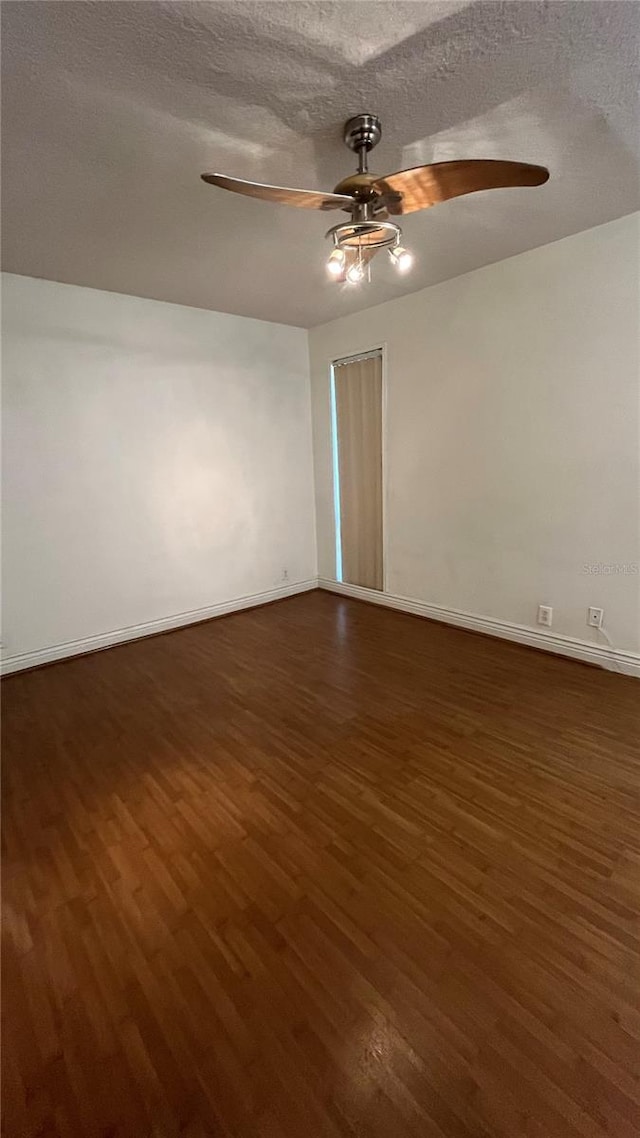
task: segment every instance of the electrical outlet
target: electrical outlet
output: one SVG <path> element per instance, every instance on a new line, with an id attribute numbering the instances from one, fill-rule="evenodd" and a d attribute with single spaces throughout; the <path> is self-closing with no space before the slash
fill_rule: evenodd
<path id="1" fill-rule="evenodd" d="M 541 605 L 538 608 L 538 613 L 537 620 L 538 624 L 551 628 L 552 625 L 553 611 L 552 607 Z"/>
<path id="2" fill-rule="evenodd" d="M 589 607 L 588 611 L 587 622 L 588 626 L 599 629 L 602 628 L 604 620 L 604 610 L 601 608 L 593 607 Z"/>

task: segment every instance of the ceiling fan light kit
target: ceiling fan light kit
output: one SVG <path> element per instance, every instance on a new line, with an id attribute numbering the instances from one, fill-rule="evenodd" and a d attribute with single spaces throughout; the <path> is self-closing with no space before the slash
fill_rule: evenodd
<path id="1" fill-rule="evenodd" d="M 412 262 L 412 256 L 400 244 L 401 230 L 398 225 L 390 221 L 364 220 L 359 222 L 342 223 L 329 229 L 325 236 L 332 239 L 334 248 L 327 261 L 327 271 L 331 277 L 353 283 L 358 283 L 370 274 L 369 264 L 373 256 L 381 249 L 387 249 L 396 268 L 401 272 L 407 271 Z M 357 273 L 349 271 L 357 265 L 362 271 Z"/>
<path id="2" fill-rule="evenodd" d="M 420 166 L 383 176 L 369 173 L 368 155 L 381 139 L 381 121 L 372 114 L 360 114 L 347 120 L 343 134 L 344 142 L 358 157 L 358 171 L 339 182 L 332 194 L 259 184 L 214 173 L 201 175 L 203 180 L 224 189 L 261 199 L 308 209 L 341 209 L 350 214 L 351 221 L 332 226 L 325 236 L 332 241 L 333 249 L 327 261 L 327 272 L 333 280 L 356 284 L 370 276 L 370 262 L 379 251 L 387 250 L 394 266 L 401 274 L 411 268 L 413 256 L 401 243 L 402 232 L 399 225 L 388 218 L 427 208 L 458 196 L 486 189 L 541 185 L 549 179 L 549 171 L 543 167 L 519 162 L 477 159 L 451 161 Z"/>

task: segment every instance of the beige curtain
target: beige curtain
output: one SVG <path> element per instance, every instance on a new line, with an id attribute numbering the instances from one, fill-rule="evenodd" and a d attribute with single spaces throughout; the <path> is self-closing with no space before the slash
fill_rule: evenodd
<path id="1" fill-rule="evenodd" d="M 334 372 L 338 445 L 343 581 L 378 590 L 383 590 L 382 489 L 382 361 L 379 355 L 336 365 Z"/>

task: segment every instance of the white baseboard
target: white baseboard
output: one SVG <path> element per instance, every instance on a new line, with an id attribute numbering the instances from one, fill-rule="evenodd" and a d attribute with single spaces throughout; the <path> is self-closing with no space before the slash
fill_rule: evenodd
<path id="1" fill-rule="evenodd" d="M 317 588 L 317 578 L 304 581 L 260 593 L 238 598 L 207 607 L 189 611 L 70 642 L 61 643 L 37 650 L 4 658 L 0 666 L 0 674 L 6 674 L 74 656 L 107 648 L 142 637 L 173 630 L 195 623 L 274 601 Z"/>
<path id="2" fill-rule="evenodd" d="M 4 658 L 0 666 L 0 674 L 7 674 L 81 654 L 96 651 L 153 634 L 176 629 L 195 623 L 288 597 L 317 588 L 453 625 L 465 629 L 483 633 L 572 658 L 613 671 L 640 678 L 640 654 L 564 636 L 513 623 L 343 583 L 324 578 L 313 578 L 298 583 L 133 626 Z"/>
<path id="3" fill-rule="evenodd" d="M 444 607 L 319 577 L 318 584 L 321 589 L 456 626 L 465 629 L 486 634 L 575 659 L 623 674 L 640 678 L 640 654 L 549 632 L 489 617 L 478 615 Z"/>

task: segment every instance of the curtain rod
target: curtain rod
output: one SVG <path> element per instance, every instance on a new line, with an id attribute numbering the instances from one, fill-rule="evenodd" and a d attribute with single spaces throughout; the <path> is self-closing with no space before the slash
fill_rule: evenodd
<path id="1" fill-rule="evenodd" d="M 373 358 L 381 358 L 382 354 L 382 348 L 377 348 L 363 353 L 359 353 L 355 355 L 346 357 L 332 361 L 332 366 L 335 368 L 368 359 Z"/>

